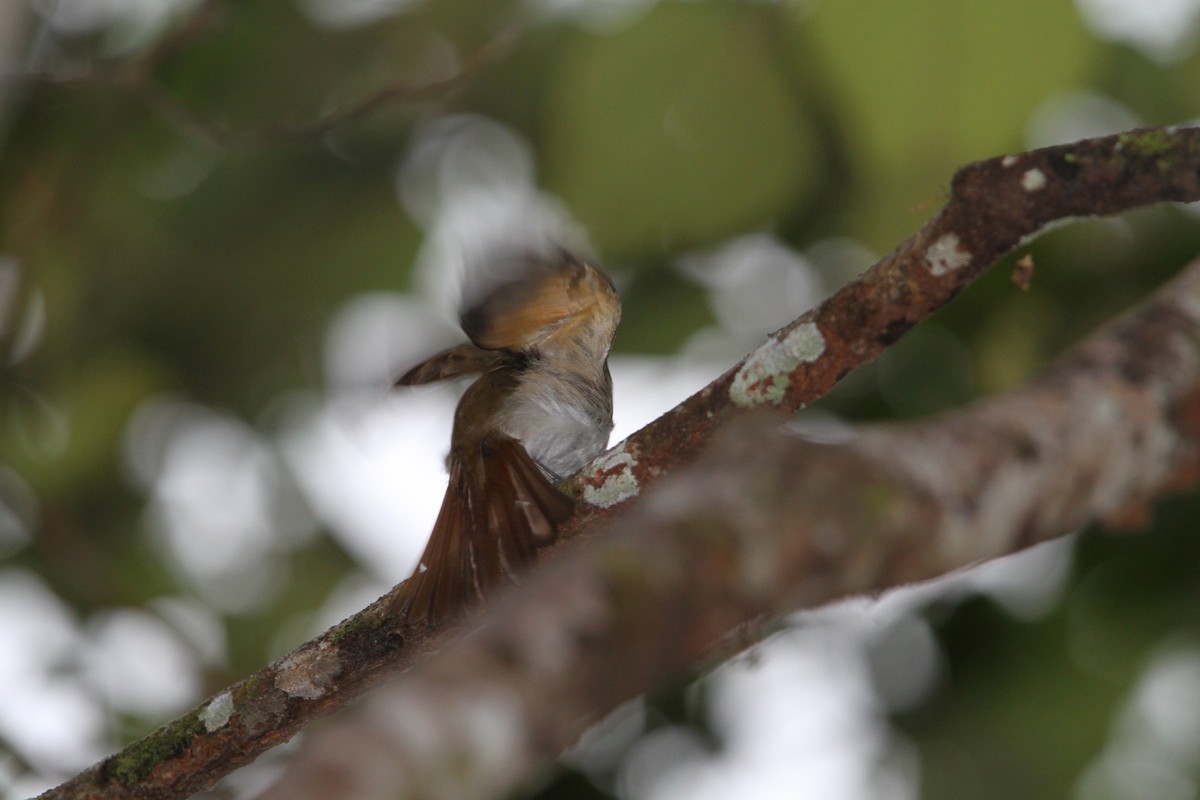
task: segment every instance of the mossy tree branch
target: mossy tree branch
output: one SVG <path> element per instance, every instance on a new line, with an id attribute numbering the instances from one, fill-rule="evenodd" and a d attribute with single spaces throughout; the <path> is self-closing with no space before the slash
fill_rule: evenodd
<path id="1" fill-rule="evenodd" d="M 1200 259 L 1179 279 L 1120 323 L 1082 345 L 1030 386 L 917 424 L 862 427 L 840 445 L 808 441 L 778 414 L 751 415 L 726 426 L 698 461 L 674 474 L 627 512 L 604 523 L 592 543 L 552 563 L 471 620 L 473 629 L 309 742 L 262 800 L 383 797 L 476 800 L 504 797 L 541 774 L 589 725 L 635 696 L 762 635 L 757 623 L 785 612 L 920 581 L 1066 534 L 1088 523 L 1136 519 L 1153 497 L 1194 484 L 1200 472 Z"/>
<path id="2" fill-rule="evenodd" d="M 608 452 L 573 480 L 570 487 L 584 498 L 561 540 L 545 554 L 572 564 L 599 564 L 604 569 L 581 587 L 634 586 L 626 612 L 671 589 L 669 574 L 654 575 L 655 557 L 621 541 L 589 555 L 588 542 L 613 510 L 625 507 L 662 476 L 688 462 L 721 431 L 747 412 L 766 406 L 792 412 L 822 395 L 853 368 L 875 357 L 1048 222 L 1074 216 L 1110 214 L 1155 202 L 1200 200 L 1200 129 L 1149 129 L 998 158 L 965 167 L 955 175 L 947 205 L 911 239 L 828 300 L 777 333 L 712 384 Z M 43 795 L 47 798 L 182 798 L 207 787 L 399 669 L 410 667 L 443 645 L 451 629 L 401 628 L 387 615 L 385 598 L 166 726 Z M 711 652 L 714 639 L 742 621 L 884 584 L 885 579 L 909 580 L 941 569 L 925 558 L 912 569 L 879 570 L 877 559 L 906 565 L 911 537 L 891 517 L 935 514 L 940 506 L 928 487 L 908 498 L 902 481 L 884 506 L 842 507 L 857 525 L 867 525 L 866 511 L 876 507 L 886 528 L 846 528 L 878 533 L 854 536 L 847 575 L 825 574 L 797 583 L 797 577 L 825 561 L 795 562 L 787 587 L 748 595 L 725 607 L 670 608 L 696 616 L 697 623 L 666 638 L 651 623 L 618 616 L 633 625 L 627 633 L 662 658 L 661 670 L 673 669 L 684 659 Z M 745 538 L 715 520 L 671 523 L 701 528 L 682 540 L 692 567 L 716 574 L 712 591 L 733 591 L 719 588 L 726 550 Z M 845 455 L 809 444 L 779 449 L 759 427 L 760 437 L 749 446 L 776 460 L 758 463 L 757 470 L 792 469 L 794 459 L 819 457 L 832 475 L 840 458 L 857 468 L 870 469 L 869 453 Z M 759 527 L 752 498 L 765 504 L 760 518 L 769 519 L 770 502 L 782 503 L 794 517 L 812 520 L 827 512 L 809 487 L 774 499 L 769 486 L 748 487 L 740 507 L 747 529 Z M 820 556 L 806 530 L 795 530 L 772 560 Z M 492 642 L 520 634 L 510 626 L 495 627 L 495 612 L 487 612 L 488 624 L 470 640 Z M 613 666 L 600 654 L 595 663 L 578 667 L 592 677 Z M 533 602 L 540 579 L 504 603 Z M 1031 537 L 1062 531 L 1037 517 Z M 678 500 L 684 481 L 649 508 Z M 563 742 L 576 731 L 568 725 L 549 741 Z M 604 697 L 614 702 L 632 690 L 624 685 Z M 521 763 L 539 763 L 547 752 L 540 748 Z M 714 479 L 702 470 L 691 477 L 700 486 Z M 727 441 L 722 459 L 753 455 L 732 452 Z M 644 547 L 654 550 L 660 537 L 648 537 Z"/>

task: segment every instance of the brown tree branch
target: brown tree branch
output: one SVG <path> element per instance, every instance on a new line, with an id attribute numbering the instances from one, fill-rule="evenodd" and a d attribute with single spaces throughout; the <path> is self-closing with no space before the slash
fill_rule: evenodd
<path id="1" fill-rule="evenodd" d="M 824 393 L 854 367 L 878 355 L 912 326 L 949 300 L 1015 245 L 1051 220 L 1087 214 L 1106 214 L 1164 200 L 1200 200 L 1200 131 L 1155 129 L 1101 138 L 983 162 L 959 170 L 947 206 L 902 247 L 818 307 L 776 334 L 718 380 L 602 457 L 572 484 L 588 503 L 580 503 L 568 534 L 548 552 L 554 561 L 591 539 L 601 517 L 624 505 L 662 474 L 692 458 L 713 433 L 745 411 L 766 405 L 793 411 Z M 395 629 L 385 598 L 154 733 L 43 795 L 47 798 L 182 798 L 208 786 L 270 747 L 294 736 L 306 723 L 334 711 L 391 671 L 410 666 L 443 644 L 450 630 Z M 673 669 L 677 661 L 666 649 L 677 644 L 687 653 L 707 652 L 715 633 L 763 612 L 819 601 L 817 585 L 848 577 L 829 575 L 814 580 L 785 600 L 764 595 L 754 608 L 697 609 L 698 620 L 721 617 L 683 644 L 668 636 L 643 640 L 652 628 L 635 625 L 628 635 L 664 659 L 662 669 Z M 652 562 L 629 561 L 618 547 L 607 570 L 628 570 L 631 580 L 640 580 Z M 864 545 L 859 573 L 870 575 L 871 548 Z M 839 586 L 838 592 L 858 591 L 867 584 L 862 579 Z M 613 664 L 603 657 L 588 669 L 598 675 Z M 711 569 L 720 567 L 720 549 L 713 549 Z M 724 534 L 714 520 L 714 547 Z M 753 443 L 765 453 L 776 452 L 764 442 Z M 811 547 L 799 538 L 789 547 Z M 836 459 L 823 449 L 820 458 Z"/>
<path id="2" fill-rule="evenodd" d="M 575 549 L 472 619 L 472 630 L 395 682 L 352 715 L 308 742 L 282 780 L 260 797 L 272 800 L 385 797 L 472 800 L 507 796 L 546 768 L 589 725 L 621 704 L 697 664 L 745 645 L 747 625 L 770 615 L 927 579 L 1052 538 L 1142 504 L 1159 494 L 1195 483 L 1200 473 L 1200 264 L 1198 259 L 1181 278 L 1110 330 L 1094 337 L 1023 390 L 913 425 L 864 427 L 847 444 L 818 444 L 788 431 L 779 414 L 740 420 L 721 434 L 699 462 L 671 477 L 629 512 L 607 522 L 589 547 Z"/>
<path id="3" fill-rule="evenodd" d="M 854 368 L 875 358 L 919 322 L 927 318 L 1019 244 L 1050 222 L 1070 217 L 1105 215 L 1162 200 L 1191 201 L 1200 198 L 1200 128 L 1141 130 L 982 161 L 960 169 L 953 178 L 950 197 L 943 209 L 911 238 L 833 296 L 776 333 L 718 379 L 610 451 L 591 472 L 582 471 L 573 486 L 595 505 L 575 517 L 575 525 L 584 525 L 596 510 L 634 495 L 675 464 L 687 459 L 729 418 L 750 407 L 773 406 L 792 413 L 821 397 Z"/>

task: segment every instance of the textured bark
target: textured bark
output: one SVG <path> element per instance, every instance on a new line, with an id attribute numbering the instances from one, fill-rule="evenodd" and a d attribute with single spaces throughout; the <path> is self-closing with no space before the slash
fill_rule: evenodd
<path id="1" fill-rule="evenodd" d="M 950 196 L 944 208 L 915 235 L 829 299 L 779 331 L 715 381 L 613 449 L 592 472 L 581 472 L 580 491 L 602 508 L 636 494 L 669 469 L 691 456 L 727 419 L 749 408 L 767 405 L 794 412 L 822 396 L 854 368 L 875 358 L 913 327 L 958 294 L 1017 245 L 1053 221 L 1071 217 L 1111 214 L 1157 200 L 1191 201 L 1200 196 L 1200 128 L 1141 130 L 996 158 L 966 166 L 954 176 Z M 576 516 L 576 525 L 589 520 L 591 508 Z"/>
<path id="2" fill-rule="evenodd" d="M 740 421 L 722 433 L 698 463 L 668 479 L 629 512 L 609 521 L 591 544 L 552 564 L 473 619 L 473 629 L 389 687 L 351 719 L 321 733 L 291 764 L 290 773 L 263 798 L 324 798 L 332 787 L 343 798 L 501 798 L 539 774 L 590 722 L 693 665 L 748 642 L 758 618 L 937 576 L 1128 512 L 1164 492 L 1195 483 L 1200 456 L 1200 260 L 1179 280 L 1119 325 L 1093 339 L 1023 390 L 915 425 L 864 427 L 844 444 L 820 444 L 804 439 L 775 414 Z M 371 747 L 347 746 L 345 725 L 353 731 L 351 739 Z"/>
<path id="3" fill-rule="evenodd" d="M 660 476 L 693 459 L 713 434 L 745 413 L 766 406 L 790 412 L 812 401 L 953 297 L 1024 238 L 1056 218 L 1115 212 L 1163 200 L 1200 200 L 1200 131 L 1155 129 L 1084 141 L 986 161 L 958 171 L 946 207 L 909 241 L 817 308 L 780 331 L 715 382 L 596 461 L 569 487 L 583 498 L 562 540 L 546 553 L 574 583 L 537 600 L 551 576 L 541 576 L 504 603 L 522 629 L 492 615 L 480 631 L 454 645 L 483 647 L 454 666 L 443 656 L 422 666 L 425 696 L 406 689 L 410 711 L 392 719 L 398 737 L 434 736 L 424 775 L 491 725 L 512 736 L 512 752 L 471 753 L 470 768 L 495 767 L 485 785 L 502 787 L 516 782 L 604 708 L 712 650 L 714 640 L 744 620 L 938 572 L 964 560 L 954 548 L 958 539 L 969 560 L 1011 549 L 1003 526 L 985 536 L 949 536 L 944 530 L 974 531 L 975 517 L 956 527 L 941 517 L 955 510 L 1016 514 L 1026 541 L 1061 531 L 1067 520 L 1115 510 L 1137 493 L 1109 494 L 1103 508 L 1073 503 L 1022 506 L 997 492 L 984 465 L 956 476 L 933 473 L 910 487 L 904 481 L 932 468 L 927 449 L 942 440 L 941 460 L 975 442 L 987 457 L 1003 443 L 1013 447 L 1010 426 L 1072 411 L 1064 394 L 1019 402 L 1019 414 L 945 420 L 957 433 L 929 441 L 865 435 L 863 449 L 830 448 L 773 436 L 760 426 L 739 429 L 710 467 L 647 497 L 638 525 L 650 532 L 659 516 L 710 496 L 728 500 L 710 516 L 680 517 L 640 544 L 627 537 L 579 556 L 604 517 L 638 495 Z M 354 697 L 386 673 L 410 666 L 443 643 L 450 630 L 402 629 L 385 616 L 386 598 L 149 736 L 43 795 L 47 798 L 182 798 L 200 790 Z M 1143 493 L 1158 490 L 1175 462 L 1145 450 L 1166 434 L 1158 427 L 1125 443 L 1144 455 Z M 1122 379 L 1102 370 L 1118 398 L 1126 391 L 1153 414 L 1158 408 L 1131 376 L 1166 391 L 1139 362 L 1128 362 Z M 1071 430 L 1026 435 L 1016 454 L 1039 464 Z M 447 687 L 472 686 L 468 666 L 503 689 L 495 704 L 479 704 L 478 693 L 457 701 Z M 1173 325 L 1195 320 L 1195 279 L 1174 290 L 1191 298 L 1173 311 Z M 1007 487 L 1028 489 L 1010 460 L 991 467 Z M 810 486 L 789 483 L 811 459 L 822 463 Z M 505 683 L 507 674 L 547 675 L 541 687 Z M 1093 452 L 1078 468 L 1115 480 Z M 974 474 L 976 496 L 957 494 L 953 481 Z M 926 544 L 904 522 L 946 539 Z M 880 465 L 867 445 L 897 449 Z M 1071 491 L 1082 495 L 1096 489 L 1079 475 Z M 575 666 L 573 672 L 541 672 L 565 659 Z M 859 476 L 858 490 L 842 487 L 839 476 Z M 925 552 L 949 548 L 940 567 Z M 784 519 L 803 526 L 776 537 Z M 1133 419 L 1109 418 L 1109 428 L 1123 428 Z M 1099 445 L 1090 437 L 1069 454 Z M 994 538 L 1004 546 L 986 549 L 978 544 Z M 1089 356 L 1103 366 L 1107 350 Z M 696 592 L 673 595 L 682 583 Z M 841 491 L 843 503 L 827 505 Z"/>

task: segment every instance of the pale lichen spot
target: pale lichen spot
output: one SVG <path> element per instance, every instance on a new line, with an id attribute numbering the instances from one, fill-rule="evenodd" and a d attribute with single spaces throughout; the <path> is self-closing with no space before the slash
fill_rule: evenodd
<path id="1" fill-rule="evenodd" d="M 290 655 L 281 661 L 276 673 L 275 683 L 278 688 L 290 696 L 311 700 L 319 699 L 330 688 L 341 671 L 341 662 L 336 650 L 327 642 L 321 642 L 316 648 L 304 648 Z"/>
<path id="2" fill-rule="evenodd" d="M 593 475 L 604 478 L 598 486 L 590 484 L 586 485 L 583 491 L 583 497 L 590 504 L 605 508 L 610 507 L 638 494 L 640 487 L 632 469 L 638 464 L 633 455 L 626 450 L 627 445 L 624 444 L 602 459 L 594 470 Z"/>
<path id="3" fill-rule="evenodd" d="M 954 233 L 947 233 L 938 238 L 928 249 L 926 255 L 926 261 L 932 274 L 936 277 L 941 277 L 970 263 L 972 255 L 968 252 L 961 249 L 958 236 Z"/>
<path id="4" fill-rule="evenodd" d="M 1010 154 L 1004 157 L 1001 162 L 1001 167 L 1008 168 L 1016 164 L 1019 159 L 1018 156 Z"/>
<path id="5" fill-rule="evenodd" d="M 211 733 L 226 725 L 233 714 L 234 706 L 232 694 L 228 690 L 213 698 L 199 713 L 200 721 L 204 724 L 206 732 Z"/>
<path id="6" fill-rule="evenodd" d="M 730 388 L 730 397 L 737 406 L 749 407 L 767 403 L 778 405 L 782 402 L 791 380 L 790 373 L 801 364 L 814 362 L 825 353 L 825 338 L 815 322 L 805 322 L 796 326 L 781 338 L 770 337 L 751 354 L 736 374 Z"/>
<path id="7" fill-rule="evenodd" d="M 1028 192 L 1034 192 L 1043 189 L 1047 183 L 1047 176 L 1039 169 L 1033 168 L 1026 171 L 1023 175 L 1021 180 L 1022 188 Z"/>

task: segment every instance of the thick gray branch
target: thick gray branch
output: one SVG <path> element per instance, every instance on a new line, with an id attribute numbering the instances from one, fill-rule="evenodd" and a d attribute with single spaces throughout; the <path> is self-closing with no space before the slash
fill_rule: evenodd
<path id="1" fill-rule="evenodd" d="M 669 478 L 625 514 L 613 516 L 588 546 L 566 554 L 470 621 L 473 629 L 373 698 L 356 716 L 313 741 L 267 798 L 345 797 L 488 798 L 504 796 L 538 774 L 588 726 L 622 702 L 731 647 L 734 633 L 761 618 L 931 577 L 1064 534 L 1090 522 L 1124 518 L 1157 495 L 1195 480 L 1200 449 L 1200 269 L 1200 261 L 1125 320 L 1083 344 L 1027 388 L 915 425 L 865 427 L 844 444 L 809 442 L 773 414 L 743 420 L 724 433 L 695 465 Z"/>

